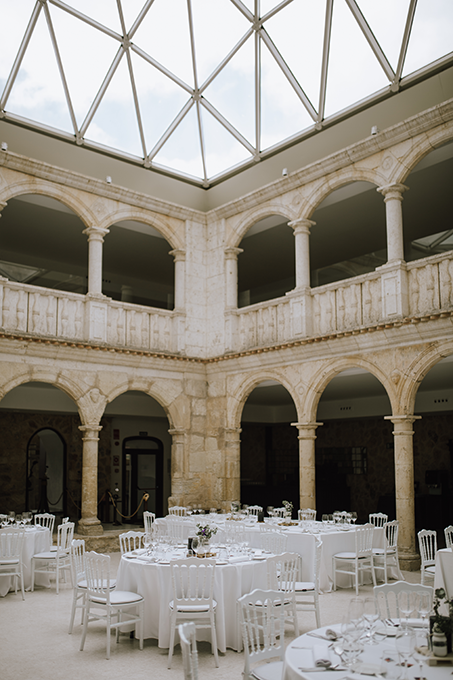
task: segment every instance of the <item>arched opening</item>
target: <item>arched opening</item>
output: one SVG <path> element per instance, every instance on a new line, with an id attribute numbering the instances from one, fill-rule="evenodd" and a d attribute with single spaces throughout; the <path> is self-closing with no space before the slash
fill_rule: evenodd
<path id="1" fill-rule="evenodd" d="M 367 521 L 370 512 L 383 512 L 389 515 L 389 519 L 395 519 L 395 484 L 392 424 L 383 417 L 391 414 L 391 406 L 385 389 L 375 376 L 361 368 L 350 368 L 336 375 L 326 387 L 319 402 L 316 420 L 324 424 L 316 429 L 315 453 L 316 457 L 316 503 L 319 517 L 324 513 L 330 514 L 336 510 L 350 510 L 358 512 L 359 522 Z"/>
<path id="2" fill-rule="evenodd" d="M 320 286 L 371 272 L 387 262 L 386 223 L 384 199 L 376 190 L 376 186 L 369 182 L 359 181 L 340 187 L 327 196 L 316 209 L 310 219 L 317 223 L 310 230 L 310 275 L 312 287 Z"/>
<path id="3" fill-rule="evenodd" d="M 453 198 L 451 190 L 451 178 L 453 174 L 453 140 L 431 152 L 420 161 L 405 180 L 405 184 L 409 189 L 404 195 L 403 208 L 405 261 L 412 261 L 433 255 L 438 255 L 453 249 L 453 231 L 451 227 L 451 217 L 453 210 Z"/>
<path id="4" fill-rule="evenodd" d="M 295 248 L 293 231 L 287 225 L 289 220 L 279 215 L 273 215 L 260 220 L 247 231 L 240 244 L 240 248 L 244 250 L 238 257 L 238 307 L 243 307 L 279 297 L 295 287 Z"/>
<path id="5" fill-rule="evenodd" d="M 116 300 L 167 309 L 174 309 L 174 260 L 169 254 L 171 246 L 157 230 L 146 224 L 131 220 L 119 222 L 109 227 L 109 234 L 105 236 L 103 251 L 103 294 Z"/>
<path id="6" fill-rule="evenodd" d="M 58 432 L 49 428 L 43 428 L 35 433 L 30 440 L 27 449 L 26 510 L 45 512 L 63 516 L 66 512 L 66 443 Z"/>
<path id="7" fill-rule="evenodd" d="M 431 368 L 422 381 L 417 392 L 414 412 L 422 416 L 420 420 L 415 421 L 413 427 L 415 506 L 417 531 L 424 528 L 437 529 L 440 545 L 443 541 L 443 529 L 453 522 L 453 354 L 441 360 Z"/>
<path id="8" fill-rule="evenodd" d="M 299 508 L 299 464 L 298 431 L 291 423 L 297 421 L 297 412 L 290 394 L 281 384 L 273 380 L 266 380 L 256 386 L 249 396 L 244 406 L 241 423 L 241 502 L 249 504 L 281 506 L 283 500 L 292 501 L 295 509 Z"/>
<path id="9" fill-rule="evenodd" d="M 77 293 L 86 294 L 88 282 L 87 275 L 87 237 L 83 233 L 85 226 L 78 216 L 62 202 L 43 195 L 25 194 L 9 200 L 2 212 L 2 226 L 0 232 L 0 274 L 14 282 Z"/>
<path id="10" fill-rule="evenodd" d="M 147 503 L 147 509 L 159 515 L 165 514 L 167 510 L 167 500 L 171 493 L 171 447 L 172 443 L 167 415 L 162 406 L 151 396 L 141 391 L 130 390 L 118 396 L 107 405 L 102 422 L 108 424 L 109 438 L 109 483 L 105 490 L 110 490 L 114 498 L 116 509 L 110 505 L 103 508 L 102 522 L 110 522 L 143 525 L 143 516 L 144 504 L 139 505 L 145 492 L 149 493 L 150 497 Z"/>

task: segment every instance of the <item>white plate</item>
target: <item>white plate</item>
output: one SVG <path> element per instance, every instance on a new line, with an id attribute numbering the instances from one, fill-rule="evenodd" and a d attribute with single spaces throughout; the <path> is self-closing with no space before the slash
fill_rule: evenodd
<path id="1" fill-rule="evenodd" d="M 253 558 L 253 560 L 263 560 L 267 559 L 266 556 L 262 555 L 254 555 Z"/>
<path id="2" fill-rule="evenodd" d="M 366 663 L 354 665 L 354 671 L 363 675 L 371 675 L 369 676 L 379 675 L 381 672 L 381 666 L 376 664 Z"/>
<path id="3" fill-rule="evenodd" d="M 377 629 L 375 634 L 383 635 L 389 637 L 395 637 L 399 629 L 398 627 L 394 626 L 385 626 L 385 627 Z"/>

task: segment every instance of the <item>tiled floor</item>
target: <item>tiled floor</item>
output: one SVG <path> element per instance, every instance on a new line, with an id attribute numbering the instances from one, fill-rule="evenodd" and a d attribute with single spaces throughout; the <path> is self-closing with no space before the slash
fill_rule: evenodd
<path id="1" fill-rule="evenodd" d="M 183 678 L 180 648 L 176 647 L 171 671 L 167 669 L 167 650 L 158 649 L 155 641 L 145 640 L 144 651 L 139 651 L 138 642 L 123 634 L 117 646 L 112 637 L 112 652 L 109 662 L 105 657 L 105 629 L 101 623 L 90 624 L 84 651 L 79 651 L 81 633 L 79 609 L 73 634 L 67 635 L 72 595 L 72 587 L 66 583 L 57 597 L 54 586 L 50 590 L 39 588 L 33 593 L 26 593 L 24 602 L 19 594 L 11 593 L 0 599 L 0 680 L 57 680 L 77 678 L 85 680 L 104 680 L 135 678 L 154 680 Z M 229 680 L 240 680 L 243 667 L 243 655 L 230 650 L 224 655 L 220 655 L 220 667 L 216 670 L 209 643 L 199 643 L 200 679 Z M 350 598 L 356 594 L 354 590 L 348 589 L 322 595 L 320 599 L 322 625 L 332 624 L 340 621 Z M 299 623 L 301 634 L 316 627 L 314 614 L 300 612 Z M 420 582 L 420 572 L 403 572 L 409 582 Z M 120 557 L 119 553 L 112 553 L 112 571 L 116 570 Z M 360 596 L 372 592 L 372 585 L 360 588 Z M 288 642 L 294 637 L 289 625 L 285 634 Z"/>

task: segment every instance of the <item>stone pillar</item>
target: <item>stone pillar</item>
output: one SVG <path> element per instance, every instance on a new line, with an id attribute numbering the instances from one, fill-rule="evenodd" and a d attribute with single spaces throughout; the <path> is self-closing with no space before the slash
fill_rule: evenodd
<path id="1" fill-rule="evenodd" d="M 315 451 L 316 429 L 324 423 L 292 423 L 291 425 L 297 427 L 299 432 L 298 436 L 299 442 L 299 467 L 300 489 L 300 508 L 307 508 L 316 509 L 316 490 L 315 467 Z"/>
<path id="2" fill-rule="evenodd" d="M 384 201 L 386 206 L 386 221 L 387 243 L 387 264 L 399 262 L 404 262 L 404 252 L 403 221 L 402 210 L 403 192 L 409 188 L 404 185 L 399 183 L 382 186 L 377 189 L 384 197 Z"/>
<path id="3" fill-rule="evenodd" d="M 185 459 L 185 443 L 186 429 L 170 429 L 168 433 L 172 436 L 171 459 L 171 495 L 168 499 L 168 503 L 169 507 L 178 505 L 185 505 L 186 486 L 187 482 L 187 465 Z"/>
<path id="4" fill-rule="evenodd" d="M 175 269 L 175 274 L 174 278 L 175 284 L 174 305 L 175 311 L 184 311 L 185 307 L 185 268 L 186 254 L 184 250 L 180 249 L 174 249 L 169 252 L 170 255 L 174 257 Z"/>
<path id="5" fill-rule="evenodd" d="M 107 229 L 103 229 L 96 227 L 89 227 L 82 232 L 88 235 L 88 246 L 89 250 L 88 257 L 88 295 L 95 297 L 102 297 L 102 264 L 103 244 L 104 236 L 110 231 Z"/>
<path id="6" fill-rule="evenodd" d="M 238 265 L 237 258 L 239 254 L 243 252 L 242 248 L 229 247 L 225 249 L 225 274 L 226 308 L 237 308 L 238 288 Z"/>
<path id="7" fill-rule="evenodd" d="M 387 416 L 383 419 L 392 421 L 395 428 L 393 432 L 394 438 L 395 491 L 396 501 L 396 517 L 399 522 L 399 535 L 398 539 L 400 564 L 403 569 L 412 571 L 419 569 L 420 561 L 416 546 L 415 525 L 414 480 L 413 445 L 413 423 L 421 416 L 407 415 Z"/>
<path id="8" fill-rule="evenodd" d="M 225 509 L 230 509 L 230 503 L 233 501 L 240 501 L 240 438 L 241 428 L 225 428 L 224 433 L 225 455 L 225 465 L 224 503 Z"/>
<path id="9" fill-rule="evenodd" d="M 306 218 L 302 218 L 287 223 L 292 228 L 295 236 L 295 263 L 296 285 L 296 289 L 303 289 L 310 288 L 310 269 L 309 244 L 310 228 L 317 223 Z"/>
<path id="10" fill-rule="evenodd" d="M 97 516 L 98 506 L 98 446 L 99 438 L 98 434 L 103 427 L 98 425 L 88 424 L 89 425 L 78 426 L 82 433 L 83 449 L 82 486 L 81 513 L 81 518 L 78 523 L 78 533 L 85 535 L 98 535 L 103 533 L 103 528 Z"/>

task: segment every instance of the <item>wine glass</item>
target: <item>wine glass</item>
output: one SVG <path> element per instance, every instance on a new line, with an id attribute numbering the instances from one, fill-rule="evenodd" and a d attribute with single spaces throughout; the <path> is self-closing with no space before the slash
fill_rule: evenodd
<path id="1" fill-rule="evenodd" d="M 355 597 L 350 600 L 348 609 L 348 613 L 349 621 L 355 625 L 356 627 L 360 627 L 361 621 L 363 620 L 364 610 L 364 600 L 359 597 Z"/>
<path id="2" fill-rule="evenodd" d="M 357 520 L 357 512 L 354 511 L 349 513 L 350 517 L 351 524 L 352 523 L 355 527 L 355 523 Z"/>
<path id="3" fill-rule="evenodd" d="M 363 615 L 367 630 L 366 637 L 367 638 L 366 642 L 373 645 L 378 644 L 374 636 L 374 626 L 378 619 L 379 615 L 376 606 L 376 602 L 374 597 L 366 597 L 364 600 L 364 611 Z"/>
<path id="4" fill-rule="evenodd" d="M 404 616 L 406 620 L 404 623 L 407 627 L 409 618 L 411 613 L 418 610 L 419 602 L 419 598 L 418 593 L 411 592 L 403 590 L 397 593 L 397 601 L 398 607 L 400 614 Z M 400 623 L 403 624 L 403 621 Z"/>
<path id="5" fill-rule="evenodd" d="M 395 639 L 395 645 L 399 655 L 403 660 L 405 669 L 404 676 L 404 680 L 408 680 L 408 661 L 414 652 L 416 640 L 414 630 L 406 625 L 398 629 Z"/>
<path id="6" fill-rule="evenodd" d="M 150 555 L 151 553 L 151 549 L 153 545 L 153 538 L 151 533 L 150 532 L 146 532 L 144 536 L 144 546 L 146 550 L 146 555 Z"/>
<path id="7" fill-rule="evenodd" d="M 417 629 L 415 632 L 415 646 L 413 655 L 414 659 L 418 662 L 419 668 L 419 680 L 426 680 L 423 669 L 426 656 L 424 649 L 428 649 L 427 631 L 423 629 Z"/>

